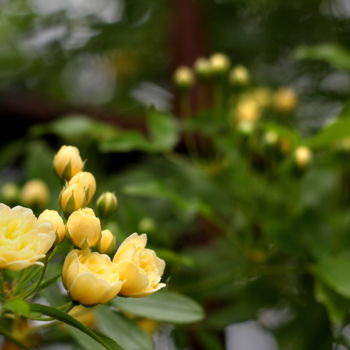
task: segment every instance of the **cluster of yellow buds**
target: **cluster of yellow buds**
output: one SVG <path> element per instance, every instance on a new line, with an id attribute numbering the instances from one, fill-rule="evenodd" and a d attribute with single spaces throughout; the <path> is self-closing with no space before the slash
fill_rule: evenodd
<path id="1" fill-rule="evenodd" d="M 89 172 L 84 171 L 84 164 L 76 147 L 70 146 L 63 146 L 56 155 L 53 163 L 56 173 L 66 182 L 60 194 L 59 203 L 62 210 L 68 219 L 65 226 L 58 212 L 46 211 L 38 218 L 51 222 L 56 232 L 56 242 L 61 242 L 65 234 L 75 247 L 65 258 L 62 275 L 64 285 L 72 299 L 84 305 L 93 305 L 107 302 L 119 294 L 134 297 L 139 297 L 148 295 L 166 286 L 160 282 L 165 266 L 165 262 L 157 256 L 154 251 L 146 248 L 147 238 L 146 234 L 139 235 L 135 233 L 130 236 L 122 243 L 112 259 L 107 255 L 112 253 L 115 249 L 116 241 L 115 237 L 109 229 L 102 229 L 101 221 L 92 208 L 87 206 L 91 203 L 96 190 L 96 182 L 94 176 Z M 103 217 L 110 215 L 117 208 L 117 198 L 112 192 L 105 192 L 98 199 L 96 204 L 98 213 Z"/>

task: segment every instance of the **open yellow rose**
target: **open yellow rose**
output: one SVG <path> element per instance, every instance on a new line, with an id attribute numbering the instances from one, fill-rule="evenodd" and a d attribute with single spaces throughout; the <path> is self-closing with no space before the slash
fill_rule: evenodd
<path id="1" fill-rule="evenodd" d="M 145 234 L 138 235 L 137 233 L 134 233 L 127 238 L 126 238 L 120 246 L 113 259 L 113 262 L 117 265 L 120 277 L 124 282 L 120 293 L 123 295 L 133 297 L 142 297 L 153 293 L 166 286 L 165 284 L 160 282 L 165 266 L 164 260 L 160 259 L 153 250 L 145 248 L 147 241 L 147 235 Z"/>
<path id="2" fill-rule="evenodd" d="M 95 252 L 90 252 L 87 250 L 72 250 L 66 257 L 63 268 L 62 277 L 65 288 L 69 291 L 70 297 L 74 300 L 79 302 L 84 305 L 92 305 L 105 303 L 114 298 L 119 292 L 122 286 L 122 282 L 119 277 L 117 266 L 111 262 L 110 258 L 106 255 Z"/>
<path id="3" fill-rule="evenodd" d="M 43 264 L 37 260 L 43 258 L 52 246 L 56 238 L 53 226 L 50 222 L 39 222 L 31 209 L 18 206 L 12 208 L 0 203 L 0 269 L 20 270 L 34 264 L 40 265 Z"/>

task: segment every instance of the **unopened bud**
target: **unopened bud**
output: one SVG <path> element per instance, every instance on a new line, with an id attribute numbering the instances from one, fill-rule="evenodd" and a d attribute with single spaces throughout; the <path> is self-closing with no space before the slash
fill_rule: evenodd
<path id="1" fill-rule="evenodd" d="M 295 151 L 294 155 L 296 163 L 299 168 L 304 168 L 309 165 L 313 157 L 311 150 L 308 147 L 304 146 L 299 146 Z"/>
<path id="2" fill-rule="evenodd" d="M 156 224 L 153 218 L 149 217 L 145 217 L 141 219 L 138 226 L 139 230 L 139 231 L 144 232 L 149 232 L 147 233 L 154 231 L 156 227 Z"/>
<path id="3" fill-rule="evenodd" d="M 209 79 L 212 73 L 212 70 L 211 65 L 209 60 L 205 58 L 200 58 L 198 59 L 197 59 L 194 65 L 194 70 L 196 74 L 199 79 L 205 80 Z"/>
<path id="4" fill-rule="evenodd" d="M 59 244 L 60 243 L 64 240 L 66 231 L 65 225 L 62 218 L 57 211 L 53 210 L 49 210 L 47 209 L 39 215 L 38 220 L 40 222 L 48 222 L 52 225 L 56 235 L 56 239 L 55 244 Z"/>
<path id="5" fill-rule="evenodd" d="M 194 84 L 195 79 L 192 71 L 189 67 L 183 66 L 181 66 L 176 69 L 174 76 L 174 82 L 176 86 L 180 89 L 187 90 L 191 88 Z"/>
<path id="6" fill-rule="evenodd" d="M 234 86 L 244 86 L 250 83 L 250 76 L 249 72 L 245 66 L 240 65 L 235 67 L 231 70 L 229 77 L 229 83 Z"/>
<path id="7" fill-rule="evenodd" d="M 34 179 L 27 182 L 22 189 L 20 197 L 22 204 L 28 207 L 36 207 L 34 206 L 44 207 L 48 203 L 50 195 L 49 189 L 45 183 L 41 180 Z"/>
<path id="8" fill-rule="evenodd" d="M 214 53 L 210 58 L 210 63 L 213 75 L 220 76 L 221 76 L 227 73 L 229 69 L 231 64 L 230 59 L 227 55 L 220 53 Z"/>
<path id="9" fill-rule="evenodd" d="M 269 131 L 267 131 L 264 136 L 264 143 L 269 146 L 275 145 L 278 141 L 278 136 L 276 132 L 271 130 Z"/>
<path id="10" fill-rule="evenodd" d="M 76 184 L 84 188 L 86 195 L 86 205 L 88 205 L 93 197 L 95 193 L 96 189 L 96 183 L 95 178 L 93 174 L 89 172 L 79 172 L 71 178 L 68 184 L 71 185 Z"/>
<path id="11" fill-rule="evenodd" d="M 115 250 L 116 244 L 116 239 L 115 237 L 110 230 L 106 229 L 101 232 L 101 238 L 98 244 L 98 251 L 103 254 L 110 254 Z"/>
<path id="12" fill-rule="evenodd" d="M 274 106 L 278 111 L 287 113 L 293 111 L 296 107 L 298 102 L 298 98 L 294 90 L 290 88 L 286 87 L 278 90 L 274 95 Z"/>
<path id="13" fill-rule="evenodd" d="M 101 226 L 99 218 L 96 217 L 94 211 L 90 208 L 83 208 L 85 209 L 80 209 L 72 213 L 69 217 L 66 224 L 68 237 L 76 247 L 84 249 L 95 246 L 100 240 L 101 236 Z"/>
<path id="14" fill-rule="evenodd" d="M 66 215 L 68 215 L 77 210 L 82 208 L 86 206 L 86 194 L 85 190 L 82 186 L 75 184 L 71 185 L 68 185 L 63 188 L 60 194 L 59 199 L 59 203 L 60 207 Z"/>
<path id="15" fill-rule="evenodd" d="M 98 198 L 97 203 L 96 203 L 99 215 L 103 217 L 108 217 L 116 208 L 118 203 L 117 198 L 114 193 L 110 192 L 105 192 Z"/>
<path id="16" fill-rule="evenodd" d="M 71 179 L 74 175 L 83 170 L 84 164 L 80 156 L 78 148 L 73 146 L 69 146 L 63 145 L 60 149 L 56 154 L 53 161 L 53 165 L 56 172 L 59 177 L 67 180 Z"/>
<path id="17" fill-rule="evenodd" d="M 13 183 L 8 183 L 4 184 L 1 190 L 1 194 L 4 202 L 11 204 L 18 202 L 20 190 L 17 184 Z"/>

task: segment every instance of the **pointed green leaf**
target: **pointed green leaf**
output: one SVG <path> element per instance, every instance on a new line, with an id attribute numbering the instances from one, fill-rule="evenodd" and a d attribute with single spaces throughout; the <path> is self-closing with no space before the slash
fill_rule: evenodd
<path id="1" fill-rule="evenodd" d="M 120 344 L 124 350 L 153 350 L 154 348 L 153 343 L 151 337 L 147 334 L 134 322 L 123 315 L 117 312 L 111 310 L 107 307 L 102 306 L 96 311 L 98 323 L 99 327 L 102 332 L 110 337 Z"/>
<path id="2" fill-rule="evenodd" d="M 80 330 L 95 340 L 99 343 L 104 346 L 105 349 L 112 350 L 120 350 L 120 347 L 111 339 L 102 334 L 96 332 L 87 327 L 71 316 L 64 312 L 52 307 L 44 305 L 38 304 L 29 304 L 32 311 L 41 313 L 45 315 L 65 323 Z"/>
<path id="3" fill-rule="evenodd" d="M 201 306 L 188 297 L 177 293 L 165 291 L 162 291 L 143 298 L 129 298 L 117 297 L 112 302 L 113 305 L 124 312 L 130 313 L 134 315 L 159 321 L 179 324 L 183 324 L 197 322 L 204 318 L 204 312 Z"/>

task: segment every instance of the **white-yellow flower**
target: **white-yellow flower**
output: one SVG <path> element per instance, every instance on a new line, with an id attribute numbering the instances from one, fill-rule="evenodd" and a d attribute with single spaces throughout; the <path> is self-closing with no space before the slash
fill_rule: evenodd
<path id="1" fill-rule="evenodd" d="M 35 264 L 42 265 L 38 260 L 44 257 L 52 246 L 56 238 L 53 226 L 48 222 L 39 222 L 31 209 L 18 206 L 12 208 L 0 203 L 0 269 L 20 270 Z"/>
<path id="2" fill-rule="evenodd" d="M 69 294 L 72 299 L 79 302 L 84 305 L 94 305 L 108 302 L 118 294 L 122 286 L 122 282 L 119 277 L 117 266 L 111 262 L 110 258 L 106 255 L 95 252 L 90 252 L 87 250 L 72 250 L 66 257 L 63 268 L 62 277 L 65 288 L 69 291 Z"/>
<path id="3" fill-rule="evenodd" d="M 153 293 L 166 286 L 164 283 L 159 283 L 163 274 L 165 266 L 164 260 L 160 259 L 153 250 L 145 248 L 147 243 L 147 235 L 145 234 L 138 235 L 137 233 L 134 233 L 123 241 L 115 255 L 113 261 L 118 267 L 120 278 L 124 283 L 120 292 L 123 295 L 133 297 L 142 297 Z"/>

